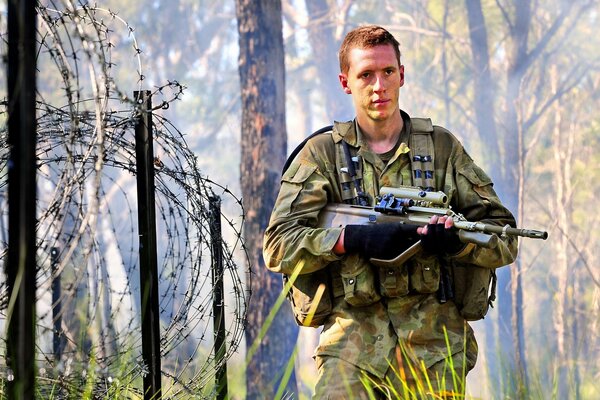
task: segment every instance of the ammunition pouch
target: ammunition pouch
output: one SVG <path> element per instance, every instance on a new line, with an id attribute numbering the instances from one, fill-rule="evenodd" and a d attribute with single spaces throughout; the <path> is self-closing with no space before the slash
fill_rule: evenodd
<path id="1" fill-rule="evenodd" d="M 422 255 L 413 258 L 408 264 L 408 268 L 410 272 L 410 290 L 414 292 L 424 294 L 434 293 L 439 289 L 440 275 L 440 261 L 436 255 Z"/>
<path id="2" fill-rule="evenodd" d="M 379 267 L 379 286 L 381 295 L 388 298 L 392 298 L 404 296 L 409 293 L 409 274 L 407 269 L 404 266 L 400 268 L 394 267 L 387 268 L 383 267 Z"/>
<path id="3" fill-rule="evenodd" d="M 342 279 L 344 291 L 344 298 L 347 303 L 355 307 L 368 306 L 380 300 L 382 296 L 377 292 L 376 276 L 372 266 L 364 261 L 357 255 L 348 255 L 347 259 L 343 264 L 340 273 Z"/>

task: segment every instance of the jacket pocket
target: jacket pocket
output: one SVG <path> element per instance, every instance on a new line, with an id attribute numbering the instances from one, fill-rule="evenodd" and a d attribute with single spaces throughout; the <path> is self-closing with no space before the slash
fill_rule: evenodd
<path id="1" fill-rule="evenodd" d="M 305 183 L 308 179 L 317 169 L 316 165 L 314 165 L 307 163 L 297 163 L 290 166 L 281 179 L 281 187 L 276 204 L 276 209 L 280 215 L 283 215 L 292 213 Z"/>
<path id="2" fill-rule="evenodd" d="M 433 293 L 437 291 L 439 287 L 440 275 L 440 268 L 439 261 L 435 255 L 416 257 L 410 262 L 410 287 L 413 292 L 426 294 L 429 293 Z"/>
<path id="3" fill-rule="evenodd" d="M 457 171 L 459 175 L 466 179 L 467 184 L 470 185 L 470 189 L 476 194 L 478 198 L 468 199 L 472 202 L 483 201 L 484 204 L 489 205 L 491 200 L 496 197 L 496 195 L 493 189 L 493 183 L 489 177 L 481 168 L 474 164 L 469 165 L 469 166 L 462 168 Z M 469 193 L 468 188 L 464 188 L 460 193 Z"/>

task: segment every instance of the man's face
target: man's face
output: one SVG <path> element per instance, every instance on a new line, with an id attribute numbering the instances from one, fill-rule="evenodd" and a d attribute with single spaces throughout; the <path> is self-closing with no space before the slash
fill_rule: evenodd
<path id="1" fill-rule="evenodd" d="M 391 45 L 386 44 L 367 48 L 353 48 L 349 53 L 349 68 L 347 72 L 339 74 L 339 79 L 345 93 L 352 95 L 353 100 L 359 122 L 365 118 L 375 121 L 384 121 L 392 116 L 398 109 L 399 88 L 404 85 L 404 67 L 398 63 L 394 49 Z"/>

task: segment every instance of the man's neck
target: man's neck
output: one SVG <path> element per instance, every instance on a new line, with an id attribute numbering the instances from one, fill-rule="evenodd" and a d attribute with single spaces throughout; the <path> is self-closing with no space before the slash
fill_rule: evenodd
<path id="1" fill-rule="evenodd" d="M 396 145 L 403 127 L 404 123 L 399 110 L 393 115 L 393 117 L 384 121 L 375 121 L 368 118 L 360 119 L 362 118 L 357 117 L 357 121 L 364 138 L 372 151 L 381 154 L 387 152 Z"/>

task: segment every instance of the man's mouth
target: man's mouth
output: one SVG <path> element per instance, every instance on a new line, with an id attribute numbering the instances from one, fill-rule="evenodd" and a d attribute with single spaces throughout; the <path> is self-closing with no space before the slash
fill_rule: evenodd
<path id="1" fill-rule="evenodd" d="M 379 100 L 375 100 L 374 99 L 373 104 L 378 105 L 380 105 L 385 104 L 389 102 L 389 100 L 383 99 L 377 99 Z"/>

